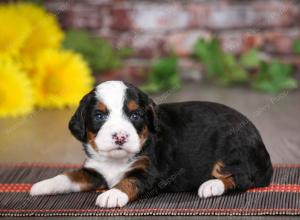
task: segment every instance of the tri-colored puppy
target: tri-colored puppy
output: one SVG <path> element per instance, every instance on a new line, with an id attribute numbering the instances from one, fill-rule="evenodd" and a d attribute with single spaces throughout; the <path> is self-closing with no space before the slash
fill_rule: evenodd
<path id="1" fill-rule="evenodd" d="M 78 170 L 64 173 L 52 178 L 34 184 L 30 192 L 32 196 L 84 191 L 102 188 L 108 190 L 98 196 L 95 204 L 102 207 L 121 207 L 145 194 L 154 195 L 160 192 L 173 192 L 194 191 L 198 190 L 199 197 L 203 198 L 222 195 L 227 192 L 236 190 L 243 191 L 253 187 L 260 187 L 269 185 L 273 170 L 269 155 L 257 129 L 245 116 L 230 108 L 220 104 L 205 102 L 187 102 L 156 105 L 147 95 L 132 85 L 121 81 L 107 81 L 99 85 L 81 100 L 80 105 L 70 121 L 69 127 L 73 135 L 83 143 L 86 159 L 82 168 Z"/>

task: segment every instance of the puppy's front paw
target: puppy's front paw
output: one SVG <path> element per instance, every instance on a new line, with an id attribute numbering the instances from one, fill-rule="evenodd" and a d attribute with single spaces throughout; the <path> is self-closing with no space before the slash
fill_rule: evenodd
<path id="1" fill-rule="evenodd" d="M 98 206 L 108 208 L 122 207 L 126 205 L 128 203 L 129 199 L 126 193 L 123 192 L 117 189 L 111 189 L 101 194 L 97 197 L 96 204 Z"/>
<path id="2" fill-rule="evenodd" d="M 213 179 L 205 182 L 199 187 L 198 194 L 200 198 L 206 198 L 214 196 L 218 196 L 222 195 L 225 191 L 225 187 L 223 182 L 221 180 L 217 179 Z"/>
<path id="3" fill-rule="evenodd" d="M 54 190 L 53 187 L 55 186 L 51 183 L 52 182 L 48 180 L 44 180 L 34 184 L 31 188 L 30 193 L 31 196 L 46 195 L 52 194 Z"/>
<path id="4" fill-rule="evenodd" d="M 63 175 L 58 175 L 58 176 L 48 179 L 39 182 L 35 184 L 31 187 L 30 194 L 31 196 L 46 195 L 51 195 L 61 193 L 76 192 L 80 191 L 80 187 L 78 184 L 72 183 L 70 179 L 67 176 Z"/>

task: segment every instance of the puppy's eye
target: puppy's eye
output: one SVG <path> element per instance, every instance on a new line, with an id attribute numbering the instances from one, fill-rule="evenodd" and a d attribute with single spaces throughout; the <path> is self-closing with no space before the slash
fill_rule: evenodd
<path id="1" fill-rule="evenodd" d="M 140 119 L 140 115 L 137 113 L 132 113 L 130 116 L 130 120 L 132 121 L 136 121 Z"/>
<path id="2" fill-rule="evenodd" d="M 96 113 L 95 118 L 96 121 L 103 121 L 107 120 L 108 116 L 107 114 L 99 112 L 100 113 Z"/>

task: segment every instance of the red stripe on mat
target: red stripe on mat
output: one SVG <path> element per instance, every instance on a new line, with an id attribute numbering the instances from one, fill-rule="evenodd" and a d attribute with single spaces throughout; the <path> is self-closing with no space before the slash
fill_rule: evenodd
<path id="1" fill-rule="evenodd" d="M 29 192 L 33 184 L 30 184 L 21 183 L 17 184 L 0 184 L 0 192 Z M 106 191 L 101 189 L 102 190 L 96 190 L 96 192 L 101 192 Z"/>
<path id="2" fill-rule="evenodd" d="M 18 184 L 0 184 L 0 192 L 29 192 L 30 188 L 31 188 L 32 184 L 29 184 L 22 183 Z"/>
<path id="3" fill-rule="evenodd" d="M 300 192 L 300 185 L 296 184 L 271 184 L 270 186 L 266 187 L 256 188 L 248 190 L 248 192 Z M 29 192 L 32 185 L 33 184 L 18 183 L 20 184 L 0 184 L 0 192 Z M 101 192 L 104 190 L 97 190 L 97 192 Z"/>
<path id="4" fill-rule="evenodd" d="M 296 184 L 271 184 L 267 187 L 255 188 L 247 190 L 249 192 L 300 192 L 300 185 Z"/>

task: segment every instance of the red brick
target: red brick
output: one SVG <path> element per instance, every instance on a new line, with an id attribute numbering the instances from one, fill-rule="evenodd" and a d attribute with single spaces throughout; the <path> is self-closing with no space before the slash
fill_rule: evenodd
<path id="1" fill-rule="evenodd" d="M 188 27 L 189 21 L 189 16 L 187 12 L 183 10 L 182 4 L 174 3 L 170 4 L 162 3 L 153 3 L 139 2 L 133 7 L 133 11 L 131 19 L 133 23 L 134 28 L 139 31 L 166 31 Z"/>
<path id="2" fill-rule="evenodd" d="M 238 32 L 234 32 L 232 33 L 224 33 L 219 36 L 223 48 L 226 52 L 235 53 L 240 53 L 243 49 L 243 40 L 242 33 Z"/>
<path id="3" fill-rule="evenodd" d="M 255 31 L 250 30 L 248 31 L 224 32 L 219 36 L 221 40 L 223 48 L 225 51 L 239 54 L 240 53 L 254 47 L 259 48 L 261 47 L 263 43 L 263 39 L 260 33 Z"/>
<path id="4" fill-rule="evenodd" d="M 262 0 L 248 1 L 226 0 L 176 0 L 172 1 L 134 0 L 68 0 L 64 1 L 56 0 L 45 0 L 46 8 L 56 14 L 64 28 L 83 28 L 98 36 L 107 38 L 118 48 L 126 46 L 132 47 L 136 51 L 134 56 L 150 58 L 167 54 L 173 50 L 181 56 L 187 56 L 191 54 L 194 44 L 198 38 L 216 34 L 220 37 L 224 50 L 236 53 L 240 53 L 252 47 L 262 48 L 271 58 L 279 55 L 283 57 L 291 54 L 293 40 L 300 37 L 300 28 L 299 24 L 300 14 L 299 0 Z M 290 62 L 296 62 L 295 58 Z M 289 56 L 285 59 L 290 60 Z"/>
<path id="5" fill-rule="evenodd" d="M 103 22 L 102 18 L 101 20 L 102 15 L 100 10 L 99 9 L 99 8 L 86 5 L 82 4 L 76 4 L 72 7 L 71 12 L 72 10 L 72 21 L 70 24 L 71 27 L 80 28 L 97 29 L 101 27 Z"/>
<path id="6" fill-rule="evenodd" d="M 110 37 L 114 45 L 118 48 L 127 47 L 131 47 L 135 51 L 134 54 L 135 57 L 150 58 L 162 55 L 162 54 L 166 54 L 170 52 L 170 48 L 167 46 L 165 36 L 162 34 L 145 34 L 137 32 L 127 32 L 129 33 L 120 34 L 116 33 L 116 34 Z"/>
<path id="7" fill-rule="evenodd" d="M 180 56 L 187 56 L 192 54 L 193 50 L 195 44 L 199 38 L 209 38 L 211 33 L 204 31 L 199 30 L 201 31 L 184 31 L 177 33 L 177 32 L 169 34 L 166 39 L 167 42 L 170 47 Z"/>
<path id="8" fill-rule="evenodd" d="M 277 27 L 290 26 L 296 24 L 297 20 L 299 16 L 299 3 L 298 5 L 296 1 L 280 1 L 265 3 L 267 2 L 263 1 L 253 5 L 253 10 L 256 11 L 256 24 L 252 24 L 258 27 Z"/>
<path id="9" fill-rule="evenodd" d="M 170 52 L 169 48 L 166 43 L 164 36 L 155 34 L 156 35 L 152 35 L 146 34 L 148 35 L 135 35 L 134 38 L 132 46 L 136 51 L 136 55 L 139 56 L 147 58 L 156 57 Z"/>
<path id="10" fill-rule="evenodd" d="M 118 47 L 132 47 L 136 51 L 135 55 L 143 57 L 153 57 L 158 56 L 162 54 L 167 54 L 174 51 L 180 56 L 188 56 L 192 54 L 193 49 L 196 42 L 199 38 L 209 38 L 211 33 L 204 31 L 185 31 L 185 32 L 165 34 L 160 33 L 152 34 L 143 34 L 136 32 L 135 34 L 134 32 L 118 35 L 117 33 L 113 39 L 114 44 Z"/>
<path id="11" fill-rule="evenodd" d="M 132 26 L 132 24 L 130 16 L 130 10 L 129 10 L 125 8 L 112 8 L 111 11 L 111 17 L 112 19 L 111 28 L 117 30 L 123 31 L 130 30 Z"/>
<path id="12" fill-rule="evenodd" d="M 285 54 L 289 54 L 293 53 L 292 46 L 295 39 L 300 39 L 300 33 L 298 29 L 297 31 L 283 32 L 266 32 L 264 35 L 263 34 L 265 43 L 264 44 L 264 48 L 267 52 L 274 53 Z"/>
<path id="13" fill-rule="evenodd" d="M 188 23 L 189 28 L 201 28 L 206 27 L 208 23 L 208 19 L 211 13 L 209 4 L 204 2 L 202 3 L 191 3 L 186 5 L 185 8 L 185 9 L 189 15 L 189 25 Z"/>
<path id="14" fill-rule="evenodd" d="M 99 82 L 110 80 L 125 80 L 131 82 L 135 84 L 139 84 L 145 81 L 148 73 L 149 72 L 150 62 L 149 60 L 137 59 L 129 59 L 131 60 L 127 60 L 121 68 L 105 72 L 100 74 L 96 76 L 96 81 Z"/>
<path id="15" fill-rule="evenodd" d="M 281 2 L 264 2 L 257 2 L 245 4 L 221 4 L 223 5 L 212 4 L 210 10 L 211 11 L 208 23 L 208 28 L 219 29 L 247 28 L 262 27 L 277 27 L 293 25 L 295 22 L 299 14 L 299 11 L 295 5 Z"/>
<path id="16" fill-rule="evenodd" d="M 248 33 L 245 33 L 243 37 L 243 51 L 245 51 L 249 50 L 249 49 L 254 47 L 256 48 L 260 48 L 262 46 L 263 42 L 262 35 L 257 32 L 250 33 L 252 32 Z"/>

